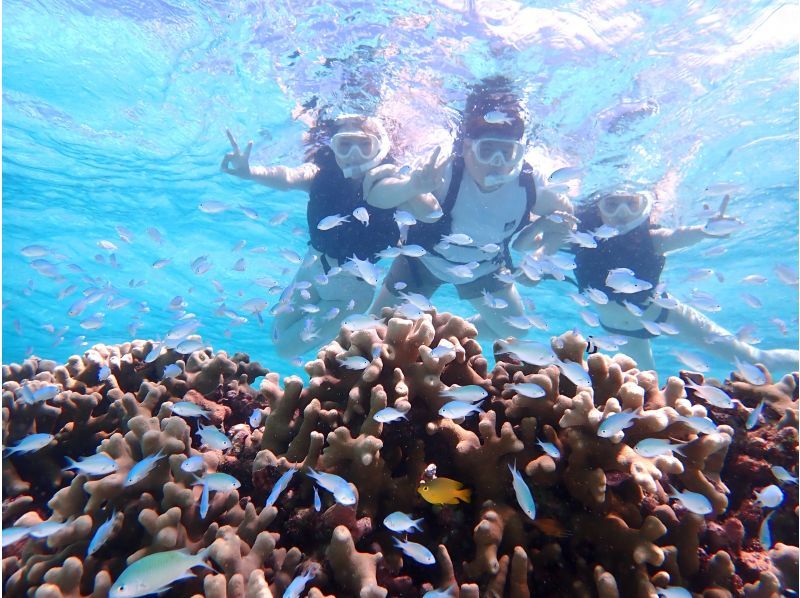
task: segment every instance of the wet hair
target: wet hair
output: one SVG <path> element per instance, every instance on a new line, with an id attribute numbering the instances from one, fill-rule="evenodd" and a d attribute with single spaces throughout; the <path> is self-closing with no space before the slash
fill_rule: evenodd
<path id="1" fill-rule="evenodd" d="M 502 76 L 498 76 L 484 79 L 471 87 L 471 91 L 467 97 L 460 132 L 462 138 L 476 138 L 489 134 L 518 139 L 522 139 L 525 135 L 528 115 L 523 103 L 522 96 L 509 79 Z M 498 113 L 496 117 L 491 113 Z"/>

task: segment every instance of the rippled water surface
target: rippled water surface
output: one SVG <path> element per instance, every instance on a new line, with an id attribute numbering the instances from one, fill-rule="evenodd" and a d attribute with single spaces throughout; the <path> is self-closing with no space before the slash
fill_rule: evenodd
<path id="1" fill-rule="evenodd" d="M 219 173 L 219 163 L 228 146 L 224 129 L 254 140 L 253 163 L 296 164 L 302 160 L 306 107 L 328 103 L 341 112 L 375 111 L 388 120 L 410 161 L 446 139 L 469 83 L 498 72 L 513 76 L 526 91 L 533 122 L 534 160 L 544 170 L 570 165 L 582 167 L 581 186 L 569 189 L 576 200 L 596 188 L 626 179 L 651 184 L 658 190 L 664 224 L 699 224 L 704 203 L 716 206 L 727 192 L 732 196 L 729 211 L 748 226 L 731 239 L 706 242 L 669 257 L 665 278 L 674 294 L 683 298 L 695 287 L 715 295 L 724 308 L 712 318 L 766 348 L 797 347 L 798 287 L 780 282 L 773 269 L 778 263 L 797 268 L 798 224 L 798 100 L 797 5 L 777 2 L 549 2 L 528 6 L 515 2 L 201 2 L 38 2 L 7 0 L 3 11 L 3 362 L 19 361 L 31 353 L 62 360 L 96 342 L 116 343 L 132 338 L 160 338 L 184 312 L 195 314 L 202 324 L 198 332 L 216 349 L 244 351 L 286 374 L 299 366 L 277 358 L 270 342 L 271 319 L 265 312 L 263 322 L 242 308 L 251 299 L 279 300 L 263 286 L 267 276 L 287 285 L 296 269 L 277 252 L 288 247 L 302 255 L 307 242 L 304 193 L 278 193 Z M 551 329 L 530 335 L 541 340 L 577 326 L 590 335 L 575 306 L 563 300 L 564 284 L 549 282 L 523 290 Z M 659 370 L 666 374 L 680 367 L 673 353 L 686 347 L 671 337 L 654 341 Z M 434 297 L 438 307 L 471 316 L 471 308 L 446 289 Z M 80 314 L 70 315 L 71 308 L 89 288 L 109 290 Z M 190 265 L 202 255 L 213 267 L 198 276 Z M 224 209 L 211 214 L 199 208 L 203 202 L 222 202 Z M 692 280 L 700 267 L 715 270 L 710 279 Z M 768 279 L 753 286 L 741 280 L 754 273 Z M 727 375 L 731 365 L 713 361 L 715 374 Z"/>

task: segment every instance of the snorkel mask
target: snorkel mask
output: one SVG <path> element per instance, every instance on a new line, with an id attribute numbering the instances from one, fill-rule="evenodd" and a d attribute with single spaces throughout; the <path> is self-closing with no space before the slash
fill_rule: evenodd
<path id="1" fill-rule="evenodd" d="M 521 171 L 525 149 L 525 141 L 508 138 L 492 137 L 483 137 L 471 141 L 471 147 L 472 155 L 479 164 L 496 168 L 506 168 L 511 167 L 507 173 L 501 174 L 489 174 L 484 176 L 481 182 L 484 187 L 492 187 L 510 182 L 516 179 Z"/>
<path id="2" fill-rule="evenodd" d="M 335 124 L 342 124 L 349 121 L 356 122 L 360 121 L 362 126 L 368 123 L 370 128 L 377 133 L 368 132 L 363 130 L 337 133 L 331 137 L 330 146 L 336 157 L 342 160 L 350 160 L 357 159 L 359 163 L 341 169 L 346 178 L 356 178 L 363 175 L 383 161 L 389 153 L 389 137 L 381 122 L 373 117 L 363 117 L 355 115 L 343 115 L 336 119 Z"/>
<path id="3" fill-rule="evenodd" d="M 597 201 L 597 205 L 605 223 L 614 227 L 622 234 L 629 232 L 649 219 L 654 205 L 654 198 L 652 193 L 648 191 L 635 192 L 622 190 L 614 192 L 602 194 Z"/>

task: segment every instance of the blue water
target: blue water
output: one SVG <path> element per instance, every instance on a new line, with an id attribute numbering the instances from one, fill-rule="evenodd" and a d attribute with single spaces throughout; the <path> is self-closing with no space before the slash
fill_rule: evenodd
<path id="1" fill-rule="evenodd" d="M 297 372 L 299 360 L 280 360 L 271 345 L 271 318 L 260 323 L 250 314 L 241 326 L 217 311 L 221 302 L 234 311 L 251 298 L 279 299 L 254 282 L 267 275 L 288 284 L 296 268 L 277 253 L 287 247 L 303 255 L 307 240 L 304 193 L 279 193 L 219 173 L 219 163 L 228 146 L 224 131 L 228 126 L 241 140 L 254 139 L 253 164 L 299 164 L 303 157 L 301 105 L 315 97 L 344 111 L 376 111 L 390 119 L 410 161 L 446 138 L 468 84 L 485 75 L 508 73 L 526 89 L 541 167 L 580 165 L 585 169 L 581 188 L 572 188 L 575 201 L 598 186 L 627 179 L 658 186 L 665 225 L 699 224 L 703 202 L 716 206 L 726 190 L 733 196 L 728 213 L 746 221 L 747 228 L 730 239 L 706 242 L 669 257 L 664 279 L 680 299 L 695 287 L 714 294 L 724 309 L 711 317 L 732 332 L 751 324 L 762 348 L 797 347 L 798 289 L 780 282 L 772 269 L 779 263 L 798 267 L 798 156 L 797 5 L 779 3 L 655 2 L 642 6 L 620 2 L 545 2 L 527 8 L 515 2 L 338 2 L 37 2 L 8 0 L 3 5 L 3 363 L 18 362 L 31 354 L 62 360 L 98 342 L 117 343 L 133 338 L 160 338 L 185 311 L 201 320 L 199 332 L 215 350 L 244 351 L 281 373 Z M 532 331 L 531 338 L 542 340 L 576 326 L 590 334 L 560 282 L 549 282 L 522 290 L 549 324 L 550 332 Z M 122 306 L 112 310 L 105 298 L 74 317 L 66 313 L 86 288 L 110 286 Z M 667 375 L 681 366 L 672 352 L 687 347 L 672 337 L 653 343 L 659 371 Z M 449 289 L 435 295 L 436 306 L 468 316 L 474 312 Z M 685 280 L 690 267 L 712 267 L 719 276 L 695 282 Z M 214 267 L 203 275 L 193 274 L 190 263 L 205 254 Z M 224 202 L 230 208 L 214 215 L 197 207 L 208 201 Z M 32 244 L 46 246 L 47 255 L 26 258 L 21 251 Z M 104 313 L 101 327 L 86 329 L 80 325 L 97 312 Z M 769 281 L 753 287 L 740 281 L 750 274 L 763 274 Z M 718 377 L 727 375 L 732 365 L 709 358 Z M 741 292 L 755 295 L 764 306 L 753 309 L 742 300 Z M 719 257 L 702 256 L 719 243 L 728 251 Z M 119 238 L 117 225 L 134 233 L 131 244 Z M 289 215 L 281 225 L 268 224 L 281 211 Z M 146 231 L 152 227 L 163 237 L 160 245 Z M 630 113 L 635 103 L 658 108 Z M 249 218 L 240 206 L 256 211 L 259 219 Z M 164 268 L 152 267 L 160 259 L 172 259 Z M 59 294 L 74 284 L 74 293 L 59 299 Z M 101 240 L 115 244 L 116 250 L 99 247 Z"/>

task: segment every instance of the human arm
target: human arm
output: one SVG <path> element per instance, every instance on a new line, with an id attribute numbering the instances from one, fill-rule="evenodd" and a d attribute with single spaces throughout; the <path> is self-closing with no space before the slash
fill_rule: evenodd
<path id="1" fill-rule="evenodd" d="M 698 225 L 681 227 L 674 229 L 662 228 L 651 230 L 655 250 L 661 254 L 685 248 L 696 244 L 705 239 L 726 237 L 730 234 L 713 234 L 707 231 L 710 225 L 725 221 L 740 222 L 738 219 L 724 215 L 730 197 L 725 195 L 718 214 L 710 219 L 706 225 Z"/>
<path id="2" fill-rule="evenodd" d="M 308 191 L 314 178 L 320 169 L 312 163 L 305 163 L 297 167 L 275 166 L 270 167 L 258 166 L 252 166 L 248 163 L 253 145 L 253 141 L 249 142 L 244 152 L 240 152 L 237 142 L 229 130 L 226 130 L 233 151 L 224 155 L 221 165 L 222 171 L 244 179 L 251 180 L 271 188 L 279 190 L 299 190 Z"/>
<path id="3" fill-rule="evenodd" d="M 547 254 L 555 253 L 563 243 L 566 236 L 575 227 L 576 221 L 573 215 L 574 211 L 572 204 L 567 197 L 545 188 L 537 192 L 537 198 L 532 215 L 538 217 L 522 229 L 512 244 L 512 248 L 518 251 L 531 251 L 540 250 Z"/>
<path id="4" fill-rule="evenodd" d="M 443 173 L 450 160 L 446 160 L 441 164 L 436 164 L 441 148 L 437 147 L 428 160 L 421 168 L 405 173 L 395 165 L 387 164 L 372 169 L 365 177 L 364 185 L 365 199 L 372 206 L 385 209 L 399 208 L 406 209 L 414 214 L 422 216 L 438 210 L 438 203 L 433 195 L 443 187 Z"/>

